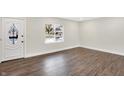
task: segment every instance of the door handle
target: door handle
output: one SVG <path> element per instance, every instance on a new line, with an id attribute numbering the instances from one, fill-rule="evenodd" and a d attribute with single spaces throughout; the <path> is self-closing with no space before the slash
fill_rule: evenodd
<path id="1" fill-rule="evenodd" d="M 24 41 L 20 41 L 23 43 L 24 43 Z"/>
<path id="2" fill-rule="evenodd" d="M 24 35 L 21 35 L 21 37 L 24 37 Z"/>

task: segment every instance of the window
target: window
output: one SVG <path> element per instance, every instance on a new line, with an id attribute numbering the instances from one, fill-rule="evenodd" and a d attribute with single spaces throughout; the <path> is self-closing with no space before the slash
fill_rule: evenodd
<path id="1" fill-rule="evenodd" d="M 45 43 L 53 43 L 64 42 L 64 35 L 63 30 L 64 30 L 62 25 L 58 24 L 53 24 L 55 25 L 51 24 L 46 24 L 45 27 Z"/>

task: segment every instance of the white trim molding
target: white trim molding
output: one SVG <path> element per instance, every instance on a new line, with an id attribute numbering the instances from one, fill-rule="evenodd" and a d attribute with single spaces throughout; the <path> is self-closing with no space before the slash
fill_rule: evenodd
<path id="1" fill-rule="evenodd" d="M 61 51 L 70 49 L 80 47 L 79 45 L 75 45 L 75 46 L 63 48 L 54 50 L 43 52 L 42 52 L 31 54 L 26 55 L 25 58 L 34 57 L 35 56 L 42 55 L 46 54 L 53 53 Z"/>
<path id="2" fill-rule="evenodd" d="M 85 48 L 94 50 L 104 52 L 114 54 L 122 56 L 124 56 L 124 53 L 116 52 L 109 50 L 105 49 L 101 49 L 92 47 L 81 45 L 80 46 L 81 48 Z"/>

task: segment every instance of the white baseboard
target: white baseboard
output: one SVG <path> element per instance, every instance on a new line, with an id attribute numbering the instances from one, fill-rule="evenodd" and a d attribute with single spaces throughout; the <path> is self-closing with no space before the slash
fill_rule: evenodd
<path id="1" fill-rule="evenodd" d="M 109 50 L 96 48 L 87 46 L 81 45 L 80 46 L 80 47 L 90 49 L 98 51 L 105 52 L 118 55 L 123 56 L 124 56 L 124 53 L 117 52 Z"/>
<path id="2" fill-rule="evenodd" d="M 24 57 L 26 58 L 35 56 L 42 55 L 46 54 L 51 53 L 57 52 L 70 49 L 78 47 L 80 47 L 80 45 L 75 45 L 75 46 L 63 48 L 54 50 L 43 52 L 36 53 L 27 55 Z"/>
<path id="3" fill-rule="evenodd" d="M 110 53 L 118 55 L 124 56 L 124 53 L 116 52 L 104 49 L 95 48 L 87 46 L 81 45 L 75 45 L 75 46 L 63 48 L 49 51 L 36 53 L 27 55 L 23 58 L 27 58 L 40 55 L 44 55 L 45 54 L 57 52 L 70 49 L 74 48 L 79 47 L 90 49 L 94 50 L 99 51 Z"/>

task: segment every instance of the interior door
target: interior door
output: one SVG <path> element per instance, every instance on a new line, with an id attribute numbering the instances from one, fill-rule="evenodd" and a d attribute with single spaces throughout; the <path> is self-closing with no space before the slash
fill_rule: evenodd
<path id="1" fill-rule="evenodd" d="M 24 51 L 23 53 L 24 49 L 23 50 L 24 46 L 24 43 L 23 45 L 24 39 L 24 21 L 19 19 L 14 19 L 6 18 L 4 19 L 3 20 L 3 37 L 4 35 L 3 40 L 4 38 L 3 42 L 3 44 L 4 42 L 3 47 L 4 61 L 9 60 L 17 59 L 20 58 L 24 57 Z"/>

